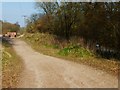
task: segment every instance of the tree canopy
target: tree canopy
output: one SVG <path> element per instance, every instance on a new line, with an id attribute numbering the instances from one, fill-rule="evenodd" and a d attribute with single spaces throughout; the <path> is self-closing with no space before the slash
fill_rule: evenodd
<path id="1" fill-rule="evenodd" d="M 36 2 L 36 9 L 41 10 L 43 10 L 43 13 L 41 17 L 35 17 L 37 18 L 33 20 L 33 16 L 32 16 L 28 19 L 34 22 L 32 22 L 27 24 L 27 31 L 30 32 L 42 32 L 46 33 L 54 34 L 61 37 L 66 39 L 68 42 L 71 37 L 76 36 L 84 39 L 85 43 L 91 43 L 91 45 L 94 43 L 98 43 L 103 46 L 109 48 L 111 48 L 115 50 L 120 50 L 120 2 Z"/>
<path id="2" fill-rule="evenodd" d="M 7 22 L 3 22 L 2 20 L 2 33 L 4 34 L 8 32 L 18 32 L 20 28 L 20 26 L 17 21 L 15 24 L 14 24 Z"/>

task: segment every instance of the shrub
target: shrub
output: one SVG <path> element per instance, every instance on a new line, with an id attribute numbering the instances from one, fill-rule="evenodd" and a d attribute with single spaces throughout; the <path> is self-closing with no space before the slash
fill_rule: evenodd
<path id="1" fill-rule="evenodd" d="M 64 56 L 71 55 L 77 57 L 89 57 L 93 55 L 92 52 L 91 52 L 88 50 L 78 45 L 70 45 L 62 49 L 58 52 L 58 54 Z"/>

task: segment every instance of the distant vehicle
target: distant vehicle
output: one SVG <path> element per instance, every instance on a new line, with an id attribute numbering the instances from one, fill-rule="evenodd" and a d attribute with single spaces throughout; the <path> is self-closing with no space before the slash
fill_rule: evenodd
<path id="1" fill-rule="evenodd" d="M 17 32 L 8 32 L 4 35 L 10 37 L 11 38 L 15 38 L 17 36 Z"/>

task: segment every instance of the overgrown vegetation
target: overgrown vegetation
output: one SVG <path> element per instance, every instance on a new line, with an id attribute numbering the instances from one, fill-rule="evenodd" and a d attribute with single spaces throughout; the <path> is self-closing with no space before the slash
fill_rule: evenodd
<path id="1" fill-rule="evenodd" d="M 75 55 L 77 57 L 87 57 L 92 56 L 92 53 L 88 50 L 84 48 L 79 46 L 80 45 L 70 45 L 60 50 L 59 53 L 61 55 L 67 56 L 68 55 Z"/>
<path id="2" fill-rule="evenodd" d="M 42 11 L 43 11 L 42 14 L 35 14 L 31 15 L 31 17 L 26 20 L 27 22 L 27 32 L 32 33 L 37 32 L 48 33 L 53 34 L 65 39 L 69 42 L 70 38 L 74 36 L 75 36 L 78 38 L 82 38 L 85 45 L 92 49 L 96 43 L 97 43 L 101 44 L 99 45 L 105 48 L 120 51 L 120 27 L 119 29 L 120 23 L 120 19 L 119 21 L 120 15 L 120 2 L 91 2 L 87 3 L 81 2 L 36 2 L 36 4 L 35 6 L 37 10 Z"/>
<path id="3" fill-rule="evenodd" d="M 26 42 L 32 46 L 32 48 L 33 48 L 39 52 L 44 54 L 57 57 L 76 62 L 81 63 L 88 65 L 89 65 L 98 69 L 101 69 L 105 71 L 114 75 L 117 75 L 118 74 L 118 70 L 119 66 L 118 68 L 119 61 L 117 61 L 113 59 L 110 60 L 96 57 L 96 55 L 88 49 L 86 49 L 78 44 L 78 45 L 73 43 L 71 39 L 71 44 L 66 44 L 66 41 L 61 43 L 59 42 L 62 40 L 56 40 L 56 36 L 54 34 L 54 36 L 49 34 L 39 33 L 35 33 L 29 34 L 31 33 L 26 33 L 26 34 L 23 38 Z"/>
<path id="4" fill-rule="evenodd" d="M 7 43 L 9 42 L 5 40 L 3 40 L 2 45 L 3 45 L 2 52 L 2 88 L 16 88 L 19 80 L 20 73 L 22 72 L 23 66 L 23 61 L 22 63 L 21 59 L 16 53 L 13 49 L 11 44 Z"/>

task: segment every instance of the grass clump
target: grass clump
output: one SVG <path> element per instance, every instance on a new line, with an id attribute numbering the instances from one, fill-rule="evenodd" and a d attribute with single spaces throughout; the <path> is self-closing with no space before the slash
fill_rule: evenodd
<path id="1" fill-rule="evenodd" d="M 72 55 L 76 57 L 89 57 L 93 55 L 92 52 L 91 52 L 88 50 L 84 48 L 79 45 L 70 45 L 62 49 L 58 52 L 59 55 L 68 56 L 68 55 Z"/>

